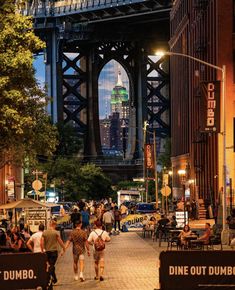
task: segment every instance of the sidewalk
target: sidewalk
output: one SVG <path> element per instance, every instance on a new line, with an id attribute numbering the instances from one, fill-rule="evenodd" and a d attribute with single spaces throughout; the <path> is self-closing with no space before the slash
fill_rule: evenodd
<path id="1" fill-rule="evenodd" d="M 94 275 L 93 257 L 85 257 L 85 274 L 86 282 L 74 281 L 74 277 L 72 259 L 72 251 L 71 247 L 66 251 L 65 255 L 59 258 L 56 267 L 56 271 L 58 279 L 58 284 L 53 288 L 56 290 L 91 289 L 128 290 L 152 290 L 158 286 L 158 273 L 157 268 L 158 252 L 135 232 L 127 232 L 116 236 L 112 236 L 111 242 L 106 244 L 104 281 L 102 282 L 94 280 L 95 273 Z"/>

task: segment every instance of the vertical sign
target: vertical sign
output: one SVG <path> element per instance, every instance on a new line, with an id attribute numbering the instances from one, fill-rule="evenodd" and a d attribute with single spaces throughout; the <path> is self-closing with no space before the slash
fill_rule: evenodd
<path id="1" fill-rule="evenodd" d="M 154 169 L 154 157 L 153 144 L 145 144 L 145 165 L 147 169 Z"/>
<path id="2" fill-rule="evenodd" d="M 201 111 L 202 115 L 201 120 L 201 131 L 203 132 L 214 133 L 219 133 L 220 131 L 220 81 L 213 81 L 209 82 L 202 82 L 201 85 L 202 98 L 201 101 Z"/>

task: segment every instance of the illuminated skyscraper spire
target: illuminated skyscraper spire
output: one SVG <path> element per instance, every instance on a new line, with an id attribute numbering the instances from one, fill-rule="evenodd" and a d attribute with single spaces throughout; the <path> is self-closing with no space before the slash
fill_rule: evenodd
<path id="1" fill-rule="evenodd" d="M 118 79 L 116 85 L 116 86 L 121 87 L 123 87 L 123 83 L 121 77 L 121 72 L 119 68 L 118 75 Z"/>

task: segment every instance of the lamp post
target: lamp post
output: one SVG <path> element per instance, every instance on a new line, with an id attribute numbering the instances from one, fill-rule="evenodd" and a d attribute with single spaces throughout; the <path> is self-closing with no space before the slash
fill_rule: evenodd
<path id="1" fill-rule="evenodd" d="M 223 147 L 222 145 L 223 151 L 223 192 L 222 207 L 223 211 L 222 220 L 223 232 L 226 228 L 226 213 L 227 209 L 226 200 L 226 185 L 227 187 L 226 180 L 226 118 L 225 105 L 226 85 L 226 66 L 222 64 L 222 67 L 212 64 L 202 60 L 186 54 L 182 53 L 175 52 L 171 52 L 167 51 L 167 52 L 160 51 L 155 53 L 157 54 L 155 55 L 162 56 L 166 55 L 173 56 L 177 56 L 187 58 L 191 60 L 195 61 L 204 65 L 215 69 L 221 71 L 222 75 L 221 81 L 222 89 L 222 114 L 223 126 L 223 130 L 221 133 L 223 137 Z"/>
<path id="2" fill-rule="evenodd" d="M 146 180 L 146 167 L 145 162 L 146 164 L 145 155 L 145 150 L 146 138 L 146 134 L 148 123 L 147 121 L 144 121 L 143 134 L 143 177 L 145 186 L 146 194 L 146 202 L 148 202 L 148 180 Z"/>
<path id="3" fill-rule="evenodd" d="M 180 169 L 182 170 L 178 170 L 178 174 L 180 178 L 180 182 L 182 186 L 183 193 L 184 207 L 184 225 L 186 225 L 186 202 L 185 189 L 185 185 L 186 179 L 185 181 L 186 175 L 186 170 Z"/>

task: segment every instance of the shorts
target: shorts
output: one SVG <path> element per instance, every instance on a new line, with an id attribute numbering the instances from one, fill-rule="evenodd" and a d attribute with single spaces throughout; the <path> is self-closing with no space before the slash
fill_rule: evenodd
<path id="1" fill-rule="evenodd" d="M 85 258 L 84 254 L 79 254 L 81 255 L 77 254 L 73 254 L 74 263 L 75 262 L 77 262 L 79 260 L 84 260 Z"/>
<path id="2" fill-rule="evenodd" d="M 95 251 L 94 250 L 93 255 L 95 261 L 99 261 L 104 260 L 104 251 Z"/>
<path id="3" fill-rule="evenodd" d="M 105 229 L 107 232 L 111 232 L 113 227 L 112 223 L 106 223 L 105 225 Z"/>

